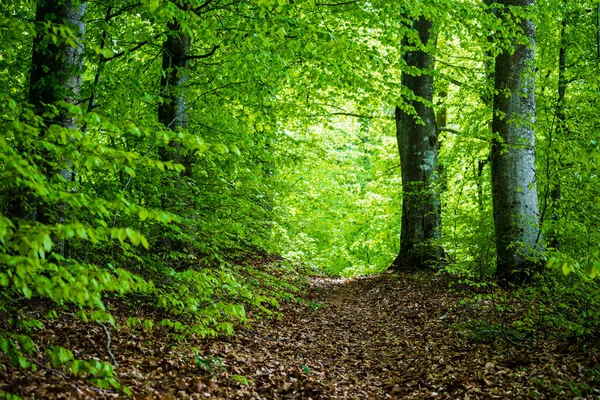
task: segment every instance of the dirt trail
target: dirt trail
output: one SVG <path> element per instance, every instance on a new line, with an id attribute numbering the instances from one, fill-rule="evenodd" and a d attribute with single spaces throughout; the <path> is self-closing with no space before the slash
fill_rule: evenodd
<path id="1" fill-rule="evenodd" d="M 449 291 L 447 278 L 433 274 L 388 274 L 362 279 L 314 279 L 306 296 L 307 304 L 285 304 L 282 309 L 283 319 L 263 319 L 229 337 L 191 341 L 175 352 L 167 338 L 120 331 L 113 334 L 113 352 L 119 362 L 119 380 L 132 389 L 135 399 L 338 399 L 435 398 L 458 399 L 517 398 L 550 399 L 595 398 L 600 392 L 588 384 L 594 381 L 589 372 L 596 363 L 597 354 L 571 353 L 578 347 L 555 341 L 538 339 L 534 348 L 516 346 L 498 336 L 477 342 L 464 322 L 486 317 L 486 306 L 460 305 L 459 300 L 467 294 Z M 47 371 L 33 378 L 14 372 L 7 388 L 31 398 L 101 398 L 126 397 L 122 394 L 91 391 L 82 384 L 79 390 L 74 390 L 73 383 Z M 79 351 L 86 355 L 100 350 L 105 338 L 100 330 L 90 339 L 89 327 L 75 339 L 92 345 Z M 194 347 L 202 357 L 200 362 L 190 353 Z M 579 387 L 579 398 L 570 388 Z"/>
<path id="2" fill-rule="evenodd" d="M 286 306 L 283 321 L 257 324 L 252 331 L 245 332 L 217 345 L 218 351 L 236 373 L 250 377 L 254 381 L 250 387 L 226 394 L 230 397 L 307 399 L 364 398 L 465 398 L 577 398 L 574 393 L 565 389 L 565 381 L 583 379 L 588 357 L 563 352 L 550 343 L 538 343 L 536 350 L 512 346 L 500 339 L 476 344 L 468 332 L 457 327 L 456 322 L 474 318 L 473 309 L 459 305 L 460 296 L 449 292 L 445 278 L 433 275 L 383 275 L 366 279 L 342 280 L 316 279 L 310 292 L 311 307 Z"/>

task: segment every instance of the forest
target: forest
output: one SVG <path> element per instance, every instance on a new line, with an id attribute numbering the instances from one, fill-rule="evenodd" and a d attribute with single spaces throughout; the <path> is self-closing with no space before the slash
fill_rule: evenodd
<path id="1" fill-rule="evenodd" d="M 600 399 L 600 7 L 595 0 L 1 0 L 0 13 L 0 398 L 266 399 L 401 398 L 489 399 Z"/>

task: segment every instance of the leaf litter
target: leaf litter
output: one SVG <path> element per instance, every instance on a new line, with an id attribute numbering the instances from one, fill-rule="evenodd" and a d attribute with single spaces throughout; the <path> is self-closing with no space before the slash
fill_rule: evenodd
<path id="1" fill-rule="evenodd" d="M 499 335 L 477 341 L 467 322 L 491 318 L 485 307 L 473 307 L 459 301 L 470 294 L 468 288 L 448 290 L 449 278 L 442 275 L 406 272 L 351 279 L 313 278 L 300 304 L 290 302 L 283 305 L 278 318 L 261 318 L 244 327 L 239 327 L 234 335 L 207 339 L 191 338 L 179 343 L 159 329 L 134 330 L 121 323 L 117 329 L 110 327 L 112 357 L 107 351 L 105 330 L 100 326 L 89 325 L 77 320 L 60 319 L 41 333 L 48 344 L 58 337 L 78 356 L 110 362 L 114 355 L 119 381 L 131 390 L 133 399 L 372 399 L 520 399 L 552 399 L 599 398 L 597 365 L 600 355 L 596 347 L 589 348 L 550 336 L 522 345 Z M 128 398 L 123 392 L 93 389 L 87 381 L 73 377 L 68 379 L 51 368 L 40 368 L 35 372 L 10 368 L 2 358 L 0 390 L 27 398 Z"/>

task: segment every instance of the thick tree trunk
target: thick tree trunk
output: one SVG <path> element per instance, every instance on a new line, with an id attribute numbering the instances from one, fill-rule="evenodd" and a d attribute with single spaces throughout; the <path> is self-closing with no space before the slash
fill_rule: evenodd
<path id="1" fill-rule="evenodd" d="M 44 116 L 46 126 L 57 125 L 74 130 L 78 129 L 75 118 L 65 109 L 58 106 L 58 114 L 51 111 L 60 101 L 75 104 L 79 97 L 82 83 L 83 51 L 82 41 L 85 31 L 84 17 L 87 9 L 87 2 L 81 2 L 45 0 L 38 0 L 36 11 L 36 22 L 64 25 L 68 26 L 77 39 L 74 45 L 60 39 L 55 42 L 42 26 L 33 41 L 32 59 L 29 87 L 29 100 L 36 114 Z M 25 219 L 49 223 L 63 222 L 63 205 L 55 206 L 44 204 L 29 193 L 21 192 L 13 195 L 8 206 L 8 214 L 18 221 Z M 49 166 L 41 166 L 49 180 L 58 173 L 68 182 L 72 180 L 72 170 L 70 160 L 58 160 L 54 154 L 43 154 L 44 158 L 49 161 Z M 64 242 L 57 242 L 58 252 L 65 256 Z M 52 165 L 63 164 L 64 166 L 57 170 Z"/>
<path id="2" fill-rule="evenodd" d="M 40 114 L 48 110 L 48 105 L 52 105 L 60 101 L 72 103 L 79 97 L 82 82 L 83 48 L 81 44 L 85 31 L 84 17 L 87 9 L 87 3 L 83 2 L 63 1 L 39 0 L 36 12 L 36 22 L 50 22 L 56 24 L 63 24 L 71 28 L 72 32 L 78 37 L 79 41 L 74 47 L 64 41 L 55 43 L 43 32 L 38 33 L 33 43 L 32 66 L 30 81 L 29 101 L 35 108 L 36 113 Z M 73 129 L 78 129 L 74 118 L 65 112 L 61 112 L 51 122 Z"/>
<path id="3" fill-rule="evenodd" d="M 534 96 L 534 73 L 533 66 L 535 43 L 535 27 L 533 21 L 524 19 L 519 23 L 530 44 L 524 45 L 514 40 L 514 54 L 506 50 L 496 57 L 493 131 L 496 136 L 492 145 L 492 183 L 494 216 L 497 250 L 497 277 L 515 283 L 522 283 L 528 280 L 532 273 L 540 269 L 539 253 L 541 246 L 541 238 L 536 177 L 534 124 L 535 120 L 536 106 Z M 536 0 L 505 0 L 497 2 L 507 6 L 533 6 Z"/>
<path id="4" fill-rule="evenodd" d="M 416 75 L 404 72 L 402 78 L 403 85 L 412 91 L 416 97 L 408 102 L 417 114 L 396 106 L 396 117 L 397 137 L 401 162 L 403 199 L 400 253 L 390 268 L 396 269 L 404 267 L 419 268 L 429 266 L 442 258 L 443 252 L 435 242 L 440 237 L 440 205 L 439 194 L 436 187 L 436 169 L 438 153 L 438 145 L 435 116 L 432 104 L 434 89 L 433 85 L 434 81 L 432 73 L 433 65 L 433 57 L 424 50 L 419 49 L 408 52 L 405 56 L 406 66 L 416 68 L 423 73 Z M 418 33 L 421 44 L 426 45 L 435 40 L 432 22 L 422 17 L 413 21 L 413 27 Z"/>

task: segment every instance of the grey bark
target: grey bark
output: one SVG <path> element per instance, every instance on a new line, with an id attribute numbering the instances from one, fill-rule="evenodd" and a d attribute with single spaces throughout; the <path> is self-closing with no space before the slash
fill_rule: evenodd
<path id="1" fill-rule="evenodd" d="M 168 24 L 168 36 L 163 45 L 162 52 L 162 68 L 163 72 L 160 83 L 162 101 L 158 109 L 158 121 L 167 129 L 175 131 L 188 128 L 188 121 L 187 108 L 184 93 L 184 87 L 188 79 L 190 60 L 190 50 L 191 40 L 190 36 L 183 33 L 179 21 L 175 20 Z M 191 177 L 191 157 L 182 155 L 183 145 L 179 141 L 173 140 L 166 146 L 159 148 L 159 155 L 162 161 L 169 161 L 184 165 L 185 170 L 182 174 Z M 172 210 L 176 208 L 184 208 L 184 197 L 175 195 L 174 188 L 181 186 L 181 175 L 177 175 L 174 180 L 165 181 L 162 200 L 162 208 Z M 180 251 L 189 244 L 184 243 L 180 240 L 171 238 L 168 234 L 159 241 L 159 246 L 167 250 L 166 255 L 172 250 Z M 185 231 L 185 225 L 181 228 Z"/>
<path id="2" fill-rule="evenodd" d="M 413 92 L 416 97 L 408 102 L 417 115 L 411 113 L 400 107 L 396 107 L 396 118 L 397 138 L 401 162 L 403 202 L 402 209 L 402 222 L 399 254 L 391 267 L 395 269 L 405 267 L 422 268 L 440 261 L 444 253 L 434 241 L 440 237 L 440 205 L 439 194 L 436 187 L 436 169 L 438 154 L 438 143 L 434 110 L 432 104 L 434 90 L 433 65 L 433 57 L 425 50 L 418 48 L 406 53 L 404 57 L 407 66 L 419 69 L 422 73 L 415 76 L 405 71 L 402 76 L 402 84 Z M 413 21 L 413 28 L 418 32 L 420 45 L 427 45 L 435 41 L 432 22 L 422 17 Z"/>
<path id="3" fill-rule="evenodd" d="M 75 104 L 79 98 L 82 83 L 83 53 L 82 41 L 85 33 L 84 17 L 87 10 L 87 2 L 37 0 L 35 22 L 44 23 L 61 24 L 69 27 L 77 39 L 74 46 L 63 40 L 56 43 L 48 38 L 44 29 L 40 28 L 33 42 L 32 57 L 28 99 L 37 115 L 45 115 L 60 101 Z M 25 219 L 47 223 L 63 222 L 63 205 L 56 206 L 45 204 L 33 197 L 30 193 L 22 192 L 14 194 L 8 207 L 8 212 L 16 221 Z M 69 160 L 58 160 L 52 153 L 43 155 L 49 162 L 47 166 L 41 166 L 49 180 L 56 174 L 60 174 L 68 182 L 72 180 L 72 168 Z M 78 129 L 76 120 L 69 112 L 59 107 L 58 114 L 45 118 L 45 126 L 58 125 L 74 130 Z M 65 243 L 57 241 L 58 252 L 65 256 Z M 50 165 L 57 163 L 65 165 L 58 170 Z"/>
<path id="4" fill-rule="evenodd" d="M 163 46 L 163 54 L 162 63 L 163 75 L 160 83 L 161 87 L 162 101 L 158 110 L 159 121 L 169 130 L 188 129 L 188 117 L 186 109 L 186 103 L 183 91 L 188 78 L 191 40 L 189 36 L 181 32 L 181 27 L 178 20 L 168 24 L 168 37 Z M 168 146 L 161 148 L 159 152 L 161 159 L 182 164 L 186 167 L 186 173 L 190 175 L 191 159 L 182 155 L 182 147 L 179 142 L 173 141 Z"/>
<path id="5" fill-rule="evenodd" d="M 492 125 L 495 136 L 492 145 L 492 182 L 494 217 L 497 251 L 497 276 L 504 280 L 517 283 L 522 283 L 528 280 L 532 273 L 540 268 L 541 235 L 536 176 L 536 164 L 534 127 L 536 108 L 534 96 L 534 74 L 533 65 L 535 46 L 535 26 L 532 20 L 522 19 L 519 23 L 524 35 L 529 39 L 530 45 L 518 44 L 516 37 L 513 41 L 514 53 L 505 50 L 496 57 L 495 74 L 494 116 Z M 507 6 L 533 6 L 536 0 L 502 0 L 497 3 Z M 505 11 L 503 11 L 503 18 L 511 18 Z"/>

